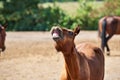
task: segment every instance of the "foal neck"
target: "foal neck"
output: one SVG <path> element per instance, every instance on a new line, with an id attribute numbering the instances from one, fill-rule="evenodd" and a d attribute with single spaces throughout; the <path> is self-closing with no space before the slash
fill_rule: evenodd
<path id="1" fill-rule="evenodd" d="M 71 78 L 74 79 L 78 79 L 79 75 L 80 75 L 79 71 L 80 71 L 79 63 L 79 59 L 77 54 L 78 54 L 76 49 L 75 47 L 71 53 L 68 54 L 70 55 L 63 55 L 65 60 L 65 64 L 66 70 L 68 74 L 68 76 L 69 74 Z"/>
<path id="2" fill-rule="evenodd" d="M 71 52 L 69 56 L 65 56 L 64 54 L 65 64 L 66 72 L 69 77 L 70 75 L 71 80 L 90 80 L 88 79 L 89 77 L 89 71 L 90 73 L 88 66 L 88 64 L 86 60 L 84 55 L 83 54 L 78 52 L 76 48 L 74 48 L 72 52 Z"/>

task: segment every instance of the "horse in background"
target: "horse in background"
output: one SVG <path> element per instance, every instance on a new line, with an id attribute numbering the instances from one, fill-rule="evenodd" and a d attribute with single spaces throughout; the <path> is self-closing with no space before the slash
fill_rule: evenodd
<path id="1" fill-rule="evenodd" d="M 99 20 L 98 27 L 99 25 L 98 29 L 99 31 L 99 35 L 101 38 L 101 47 L 104 53 L 105 51 L 104 47 L 105 48 L 106 47 L 108 53 L 106 54 L 109 55 L 110 55 L 110 49 L 108 45 L 108 41 L 112 38 L 112 36 L 116 34 L 120 34 L 120 17 L 116 16 L 106 16 L 102 18 Z"/>
<path id="2" fill-rule="evenodd" d="M 0 54 L 3 50 L 4 52 L 6 48 L 5 45 L 6 33 L 7 24 L 3 25 L 0 24 Z"/>

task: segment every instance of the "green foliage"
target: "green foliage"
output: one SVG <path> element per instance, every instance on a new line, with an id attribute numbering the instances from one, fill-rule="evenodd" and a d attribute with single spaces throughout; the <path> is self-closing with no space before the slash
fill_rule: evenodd
<path id="1" fill-rule="evenodd" d="M 54 1 L 60 2 L 64 2 L 75 1 L 79 1 L 77 0 L 40 0 L 41 3 L 48 2 L 56 2 Z"/>
<path id="2" fill-rule="evenodd" d="M 91 17 L 91 13 L 93 10 L 93 8 L 90 4 L 89 6 L 89 1 L 85 0 L 81 1 L 80 2 L 80 8 L 78 9 L 78 13 L 76 17 L 76 18 L 78 22 L 82 27 L 82 29 L 86 29 L 84 30 L 88 29 L 88 30 L 92 29 L 92 30 L 97 28 L 93 27 L 95 26 L 97 22 L 96 23 L 96 19 L 94 19 Z M 94 23 L 94 24 L 93 25 L 93 23 Z"/>
<path id="3" fill-rule="evenodd" d="M 80 0 L 80 7 L 78 11 L 78 13 L 75 20 L 79 21 L 78 22 L 82 27 L 82 29 L 87 30 L 96 30 L 98 27 L 98 22 L 101 17 L 106 16 L 116 15 L 120 16 L 120 9 L 119 11 L 120 7 L 120 1 L 118 0 L 106 0 L 101 7 L 95 8 L 94 9 L 95 5 L 93 8 L 93 5 L 88 4 L 90 3 L 94 3 L 88 0 Z"/>
<path id="4" fill-rule="evenodd" d="M 2 3 L 0 4 L 3 4 L 3 7 L 0 7 L 0 23 L 5 24 L 3 23 L 8 23 L 9 27 L 6 29 L 9 31 L 46 31 L 50 30 L 53 25 L 60 25 L 64 27 L 71 28 L 73 29 L 75 27 L 79 24 L 81 27 L 81 29 L 88 30 L 96 30 L 98 25 L 98 20 L 102 17 L 108 15 L 120 15 L 120 9 L 119 11 L 120 5 L 120 1 L 118 0 L 106 0 L 101 7 L 97 7 L 91 4 L 95 1 L 93 0 L 79 0 L 80 6 L 79 4 L 79 8 L 77 11 L 77 15 L 74 17 L 72 17 L 64 12 L 64 11 L 54 4 L 53 7 L 46 7 L 46 8 L 41 5 L 38 6 L 38 5 L 42 0 L 1 0 Z M 45 1 L 58 1 L 56 0 L 43 0 L 43 3 Z M 63 0 L 59 0 L 61 1 Z"/>
<path id="5" fill-rule="evenodd" d="M 96 9 L 94 15 L 96 15 L 96 17 L 108 16 L 117 15 L 119 16 L 120 14 L 120 10 L 119 12 L 120 6 L 120 0 L 106 0 L 103 2 L 103 6 L 102 6 L 98 9 Z"/>
<path id="6" fill-rule="evenodd" d="M 5 21 L 9 24 L 9 28 L 8 26 L 7 30 L 14 31 L 45 31 L 50 30 L 53 25 L 55 25 L 59 24 L 63 26 L 67 26 L 65 25 L 71 26 L 68 24 L 72 22 L 70 21 L 72 21 L 70 17 L 65 14 L 60 8 L 54 5 L 54 7 L 50 7 L 44 8 L 42 6 L 38 8 L 37 6 L 38 2 L 37 0 L 34 0 L 34 2 L 31 0 L 30 1 L 26 0 L 22 1 L 20 0 L 14 1 L 16 0 L 12 0 L 9 2 L 5 1 L 4 3 L 4 7 L 0 13 L 4 15 L 0 15 L 1 19 L 0 20 L 1 22 Z"/>
<path id="7" fill-rule="evenodd" d="M 0 10 L 2 11 L 0 12 L 4 17 L 4 22 L 5 20 L 8 24 L 9 22 L 9 28 L 8 26 L 7 30 L 13 30 L 11 31 L 15 30 L 19 31 L 20 30 L 24 30 L 22 31 L 27 30 L 32 30 L 32 28 L 31 28 L 33 25 L 34 16 L 33 15 L 35 14 L 31 14 L 35 11 L 33 10 L 38 10 L 37 6 L 38 0 L 33 0 L 35 1 L 29 0 L 31 1 L 25 0 L 23 1 L 19 0 L 15 1 L 17 0 L 4 0 L 3 3 L 4 8 Z"/>

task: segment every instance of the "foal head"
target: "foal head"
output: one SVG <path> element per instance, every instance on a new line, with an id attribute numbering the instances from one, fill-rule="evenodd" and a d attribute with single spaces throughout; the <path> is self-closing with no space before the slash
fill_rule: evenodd
<path id="1" fill-rule="evenodd" d="M 2 26 L 0 23 L 0 52 L 5 50 L 5 43 L 6 33 L 6 29 L 7 25 Z"/>
<path id="2" fill-rule="evenodd" d="M 57 51 L 66 52 L 64 53 L 69 53 L 71 50 L 72 52 L 72 50 L 75 46 L 74 41 L 75 37 L 80 31 L 80 27 L 79 26 L 77 27 L 73 30 L 65 29 L 66 28 L 61 28 L 58 26 L 53 26 L 53 28 L 51 30 L 52 37 L 56 44 L 55 47 Z"/>

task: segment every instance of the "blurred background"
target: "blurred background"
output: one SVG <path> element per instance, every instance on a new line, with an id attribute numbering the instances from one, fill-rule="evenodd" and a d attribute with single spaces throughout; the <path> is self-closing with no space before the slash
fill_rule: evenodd
<path id="1" fill-rule="evenodd" d="M 0 80 L 59 80 L 64 61 L 62 54 L 57 52 L 54 47 L 54 41 L 53 41 L 49 30 L 50 30 L 53 25 L 58 25 L 71 29 L 75 28 L 78 24 L 80 25 L 82 30 L 78 36 L 76 36 L 75 43 L 76 44 L 78 44 L 84 42 L 91 42 L 95 43 L 99 48 L 101 43 L 101 42 L 99 38 L 98 37 L 98 33 L 97 29 L 98 25 L 98 21 L 101 17 L 106 16 L 110 16 L 115 15 L 120 16 L 120 0 L 0 0 L 0 24 L 8 24 L 7 30 L 6 43 L 5 41 L 6 47 L 6 48 L 5 52 L 1 53 L 0 60 Z M 120 35 L 115 35 L 109 42 L 110 47 L 111 51 L 111 55 L 107 57 L 105 53 L 105 76 L 104 80 L 120 80 Z"/>
<path id="2" fill-rule="evenodd" d="M 9 26 L 7 29 L 7 31 L 49 31 L 53 25 L 60 25 L 64 27 L 70 28 L 70 29 L 74 28 L 77 24 L 80 24 L 81 25 L 81 29 L 86 30 L 96 30 L 98 25 L 98 20 L 102 17 L 108 15 L 120 15 L 120 0 L 0 0 L 0 23 L 3 24 L 7 23 Z"/>

